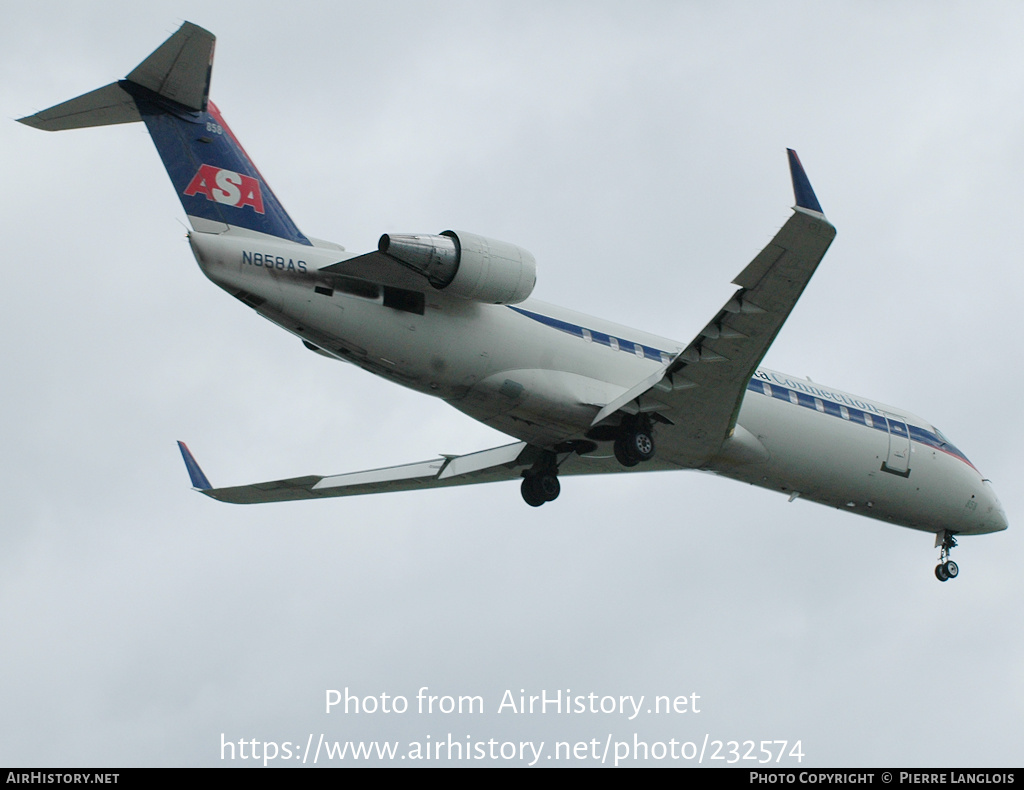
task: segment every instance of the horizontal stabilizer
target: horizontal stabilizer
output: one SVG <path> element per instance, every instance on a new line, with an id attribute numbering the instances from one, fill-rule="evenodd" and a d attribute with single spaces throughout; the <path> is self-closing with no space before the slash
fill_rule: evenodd
<path id="1" fill-rule="evenodd" d="M 127 76 L 128 81 L 146 88 L 193 111 L 204 111 L 207 106 L 215 43 L 215 36 L 208 31 L 186 21 L 179 29 Z"/>
<path id="2" fill-rule="evenodd" d="M 53 131 L 127 123 L 143 120 L 130 90 L 132 85 L 137 85 L 193 111 L 204 111 L 207 106 L 215 40 L 213 34 L 193 24 L 186 22 L 121 82 L 108 85 L 19 120 L 23 124 L 42 130 Z"/>
<path id="3" fill-rule="evenodd" d="M 118 83 L 113 83 L 19 120 L 23 124 L 46 131 L 56 131 L 97 126 L 111 125 L 141 121 L 141 116 L 133 99 Z"/>

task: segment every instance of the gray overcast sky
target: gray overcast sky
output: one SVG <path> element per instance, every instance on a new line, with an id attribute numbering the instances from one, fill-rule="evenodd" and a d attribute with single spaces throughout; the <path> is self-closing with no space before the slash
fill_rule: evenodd
<path id="1" fill-rule="evenodd" d="M 539 259 L 538 297 L 687 342 L 733 292 L 729 282 L 787 218 L 792 201 L 784 147 L 796 147 L 839 237 L 764 363 L 921 414 L 939 426 L 995 484 L 1012 524 L 1006 533 L 962 540 L 957 581 L 938 584 L 931 537 L 696 473 L 567 480 L 559 500 L 536 511 L 524 505 L 515 484 L 249 508 L 221 505 L 191 492 L 174 440 L 186 439 L 216 485 L 312 473 L 334 473 L 481 449 L 503 440 L 447 406 L 315 355 L 210 284 L 196 268 L 184 239 L 184 216 L 142 124 L 46 135 L 10 121 L 0 125 L 4 268 L 0 394 L 4 489 L 0 535 L 0 765 L 220 765 L 220 740 L 305 741 L 311 733 L 335 740 L 572 740 L 801 740 L 805 765 L 1021 765 L 1024 698 L 1019 461 L 1010 439 L 1020 436 L 1021 175 L 1024 171 L 1024 9 L 1017 3 L 412 3 L 4 2 L 0 46 L 4 115 L 16 118 L 121 78 L 187 19 L 219 36 L 211 96 L 304 232 L 364 251 L 383 233 L 459 227 L 524 245 Z M 699 715 L 498 715 L 503 691 L 571 689 L 574 695 L 701 695 Z M 414 697 L 422 685 L 436 694 L 482 695 L 488 709 L 474 716 L 324 714 L 325 689 Z"/>

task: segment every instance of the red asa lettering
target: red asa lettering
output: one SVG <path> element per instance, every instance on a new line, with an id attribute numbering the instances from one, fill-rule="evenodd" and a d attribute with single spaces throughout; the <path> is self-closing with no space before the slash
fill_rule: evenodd
<path id="1" fill-rule="evenodd" d="M 264 210 L 260 186 L 258 179 L 203 163 L 184 191 L 184 196 L 204 195 L 208 200 L 240 208 L 250 206 L 258 213 L 263 214 Z"/>

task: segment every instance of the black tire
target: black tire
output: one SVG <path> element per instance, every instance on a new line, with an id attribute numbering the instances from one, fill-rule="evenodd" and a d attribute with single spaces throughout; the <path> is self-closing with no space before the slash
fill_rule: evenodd
<path id="1" fill-rule="evenodd" d="M 536 477 L 524 477 L 521 486 L 521 493 L 525 502 L 532 507 L 539 507 L 544 504 L 547 500 L 543 497 L 542 493 L 536 483 Z"/>
<path id="2" fill-rule="evenodd" d="M 959 572 L 957 564 L 954 561 L 950 560 L 945 563 L 944 567 L 948 578 L 952 579 L 957 577 Z"/>
<path id="3" fill-rule="evenodd" d="M 945 564 L 938 564 L 935 569 L 935 573 L 936 577 L 939 581 L 944 582 L 950 578 L 946 569 Z"/>
<path id="4" fill-rule="evenodd" d="M 559 496 L 560 490 L 560 482 L 555 474 L 545 473 L 536 476 L 534 479 L 535 483 L 535 488 L 539 495 L 542 496 L 545 502 L 553 501 Z"/>
<path id="5" fill-rule="evenodd" d="M 614 443 L 614 453 L 616 458 L 621 465 L 625 467 L 631 467 L 636 466 L 640 460 L 632 456 L 629 452 L 628 446 L 623 437 L 618 437 Z"/>
<path id="6" fill-rule="evenodd" d="M 638 461 L 643 462 L 651 460 L 655 454 L 655 448 L 652 435 L 647 431 L 643 429 L 627 433 L 626 441 L 626 445 L 631 456 L 635 457 Z"/>

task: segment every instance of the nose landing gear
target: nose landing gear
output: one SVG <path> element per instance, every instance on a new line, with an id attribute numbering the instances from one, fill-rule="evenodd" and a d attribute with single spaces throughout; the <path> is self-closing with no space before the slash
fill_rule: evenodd
<path id="1" fill-rule="evenodd" d="M 936 539 L 936 546 L 941 546 L 941 550 L 939 563 L 935 569 L 936 578 L 940 581 L 944 582 L 957 576 L 959 572 L 957 564 L 949 558 L 950 550 L 956 547 L 957 543 L 953 533 L 948 530 L 944 530 L 941 534 L 941 538 L 937 532 Z"/>

